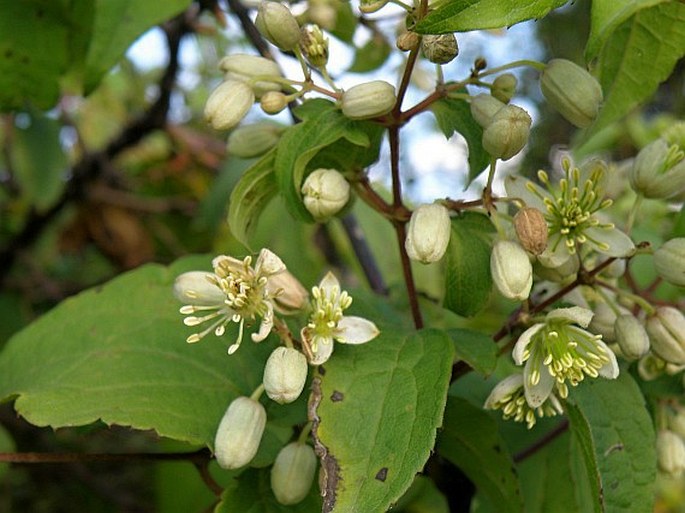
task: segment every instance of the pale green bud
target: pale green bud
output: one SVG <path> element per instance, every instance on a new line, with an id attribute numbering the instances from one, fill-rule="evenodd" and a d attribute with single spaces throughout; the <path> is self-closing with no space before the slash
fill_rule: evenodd
<path id="1" fill-rule="evenodd" d="M 299 43 L 301 35 L 298 22 L 287 7 L 277 2 L 267 0 L 260 4 L 255 22 L 256 27 L 263 36 L 272 43 L 284 51 L 292 51 Z"/>
<path id="2" fill-rule="evenodd" d="M 448 209 L 440 204 L 434 203 L 422 205 L 415 209 L 411 216 L 407 229 L 407 233 L 405 241 L 405 248 L 409 257 L 413 260 L 426 264 L 439 261 L 443 257 L 449 242 L 451 231 L 451 223 Z"/>
<path id="3" fill-rule="evenodd" d="M 445 64 L 457 57 L 459 51 L 456 36 L 452 33 L 447 34 L 431 35 L 424 35 L 421 41 L 421 47 L 423 55 L 431 62 L 439 64 Z"/>
<path id="4" fill-rule="evenodd" d="M 625 314 L 617 317 L 614 328 L 615 336 L 623 355 L 627 358 L 633 360 L 643 357 L 650 350 L 650 344 L 648 335 L 643 325 L 636 317 L 631 314 Z"/>
<path id="5" fill-rule="evenodd" d="M 612 342 L 616 341 L 616 334 L 615 329 L 617 317 L 616 312 L 610 306 L 605 303 L 598 303 L 594 309 L 594 314 L 588 327 L 591 332 L 601 335 L 605 342 Z"/>
<path id="6" fill-rule="evenodd" d="M 283 128 L 272 123 L 266 122 L 260 122 L 258 123 L 239 127 L 232 131 L 228 138 L 227 145 L 227 150 L 229 154 L 242 158 L 251 158 L 259 156 L 265 153 L 276 145 L 280 138 Z"/>
<path id="7" fill-rule="evenodd" d="M 533 207 L 524 207 L 518 211 L 514 218 L 514 226 L 516 234 L 523 248 L 527 251 L 534 255 L 539 255 L 547 248 L 548 232 L 548 227 L 542 212 Z"/>
<path id="8" fill-rule="evenodd" d="M 269 59 L 259 56 L 244 54 L 231 54 L 221 59 L 219 66 L 221 70 L 225 72 L 225 80 L 237 80 L 245 82 L 253 89 L 256 98 L 259 98 L 268 91 L 281 91 L 281 86 L 279 83 L 266 80 L 260 80 L 252 81 L 258 77 L 280 77 L 281 75 L 279 67 L 277 63 Z"/>
<path id="9" fill-rule="evenodd" d="M 396 47 L 400 50 L 404 52 L 415 50 L 418 46 L 421 38 L 417 33 L 410 31 L 401 34 L 397 37 L 396 42 Z"/>
<path id="10" fill-rule="evenodd" d="M 654 264 L 658 275 L 668 282 L 681 287 L 685 287 L 685 238 L 675 238 L 666 242 L 658 249 L 654 252 L 653 257 Z"/>
<path id="11" fill-rule="evenodd" d="M 658 466 L 661 471 L 675 477 L 681 476 L 685 467 L 685 444 L 680 436 L 669 430 L 662 429 L 658 431 L 656 441 L 656 449 Z"/>
<path id="12" fill-rule="evenodd" d="M 301 29 L 300 49 L 311 66 L 315 68 L 322 68 L 326 66 L 328 59 L 329 43 L 327 38 L 325 38 L 320 28 L 315 25 L 307 25 Z"/>
<path id="13" fill-rule="evenodd" d="M 225 469 L 236 469 L 247 465 L 255 456 L 259 447 L 266 423 L 266 413 L 264 407 L 258 402 L 248 397 L 242 396 L 235 399 L 229 406 L 220 422 L 215 439 L 214 453 L 219 466 Z"/>
<path id="14" fill-rule="evenodd" d="M 334 169 L 317 169 L 308 175 L 304 182 L 301 190 L 305 207 L 316 221 L 325 221 L 339 212 L 348 203 L 350 196 L 350 188 L 349 184 L 342 174 Z"/>
<path id="15" fill-rule="evenodd" d="M 255 98 L 253 91 L 248 85 L 241 81 L 233 80 L 229 80 L 222 83 L 211 93 L 205 105 L 204 114 L 205 119 L 215 130 L 229 130 L 238 124 L 245 116 L 254 102 Z"/>
<path id="16" fill-rule="evenodd" d="M 260 100 L 260 106 L 265 113 L 272 115 L 280 113 L 289 103 L 289 99 L 284 93 L 276 91 L 270 91 L 263 95 Z"/>
<path id="17" fill-rule="evenodd" d="M 282 347 L 278 347 L 272 352 L 267 361 L 264 369 L 263 378 L 263 383 L 268 397 L 280 404 L 290 403 L 296 400 L 301 394 L 306 381 L 308 369 L 307 359 L 304 354 L 294 348 Z"/>
<path id="18" fill-rule="evenodd" d="M 200 306 L 209 306 L 221 304 L 225 301 L 226 297 L 224 292 L 212 282 L 208 281 L 209 273 L 201 271 L 192 271 L 181 274 L 177 277 L 174 283 L 173 290 L 175 297 L 182 303 Z"/>
<path id="19" fill-rule="evenodd" d="M 685 318 L 679 310 L 673 307 L 667 306 L 662 306 L 657 308 L 655 313 L 646 320 L 646 329 L 650 338 L 652 350 L 661 358 L 669 363 L 673 363 L 678 365 L 685 364 Z"/>
<path id="20" fill-rule="evenodd" d="M 471 98 L 470 105 L 471 113 L 474 119 L 481 127 L 485 128 L 490 125 L 495 114 L 501 110 L 506 104 L 488 94 L 480 94 Z"/>
<path id="21" fill-rule="evenodd" d="M 307 495 L 312 485 L 317 465 L 317 460 L 313 449 L 307 444 L 296 442 L 292 442 L 281 449 L 277 456 L 271 471 L 271 488 L 278 502 L 283 505 L 292 505 L 301 502 Z"/>
<path id="22" fill-rule="evenodd" d="M 629 177 L 631 187 L 637 192 L 648 198 L 661 199 L 676 199 L 685 192 L 685 153 L 676 145 L 669 144 L 663 139 L 657 139 L 642 149 L 635 158 Z"/>
<path id="23" fill-rule="evenodd" d="M 493 82 L 491 90 L 492 96 L 506 104 L 512 99 L 516 92 L 517 80 L 513 74 L 509 73 L 499 75 Z"/>
<path id="24" fill-rule="evenodd" d="M 344 92 L 341 101 L 341 106 L 343 114 L 350 119 L 366 119 L 380 116 L 389 112 L 394 106 L 396 101 L 395 90 L 394 86 L 384 81 L 376 80 L 354 86 Z"/>
<path id="25" fill-rule="evenodd" d="M 562 59 L 553 59 L 546 65 L 540 80 L 541 91 L 552 107 L 571 123 L 580 128 L 587 128 L 597 116 L 603 99 L 603 94 L 600 84 L 587 70 L 568 60 Z"/>
<path id="26" fill-rule="evenodd" d="M 511 158 L 521 151 L 528 141 L 532 120 L 525 110 L 514 105 L 506 105 L 494 115 L 491 122 L 483 132 L 482 142 L 485 150 L 492 156 L 503 160 L 507 160 Z"/>
<path id="27" fill-rule="evenodd" d="M 360 0 L 359 9 L 362 13 L 366 14 L 370 14 L 376 12 L 382 8 L 387 4 L 389 0 Z"/>
<path id="28" fill-rule="evenodd" d="M 490 268 L 493 281 L 498 290 L 504 297 L 521 301 L 526 300 L 529 296 L 532 285 L 532 266 L 528 256 L 524 249 L 516 242 L 505 240 L 498 240 L 493 247 L 490 259 Z"/>

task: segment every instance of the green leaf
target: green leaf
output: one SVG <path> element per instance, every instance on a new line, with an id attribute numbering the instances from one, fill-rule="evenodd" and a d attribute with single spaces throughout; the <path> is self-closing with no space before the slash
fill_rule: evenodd
<path id="1" fill-rule="evenodd" d="M 446 498 L 437 487 L 434 481 L 427 476 L 417 475 L 409 489 L 407 491 L 394 506 L 392 511 L 397 511 L 401 513 L 450 513 L 449 505 Z"/>
<path id="2" fill-rule="evenodd" d="M 43 211 L 49 208 L 57 200 L 65 185 L 64 177 L 68 162 L 62 150 L 59 139 L 60 131 L 60 125 L 56 120 L 48 118 L 37 112 L 31 114 L 25 113 L 29 125 L 25 128 L 15 128 L 13 135 L 13 143 L 10 147 L 10 158 L 18 182 L 27 201 L 34 205 L 39 210 Z"/>
<path id="3" fill-rule="evenodd" d="M 678 2 L 668 2 L 646 9 L 640 10 L 615 29 L 604 45 L 599 56 L 595 72 L 604 90 L 605 101 L 598 117 L 585 135 L 585 141 L 622 117 L 653 94 L 660 83 L 670 76 L 676 63 L 685 55 L 685 4 Z"/>
<path id="4" fill-rule="evenodd" d="M 457 397 L 449 396 L 445 412 L 444 427 L 440 434 L 437 447 L 438 453 L 460 468 L 476 486 L 480 494 L 497 506 L 500 513 L 523 512 L 523 503 L 517 477 L 512 458 L 499 434 L 495 421 L 484 411 L 471 405 L 467 400 Z"/>
<path id="5" fill-rule="evenodd" d="M 432 104 L 431 109 L 441 130 L 448 139 L 456 132 L 460 133 L 467 142 L 469 153 L 468 159 L 469 165 L 469 179 L 465 184 L 465 188 L 486 168 L 490 160 L 488 153 L 483 149 L 482 142 L 483 129 L 476 123 L 471 114 L 469 104 L 463 100 L 448 98 L 444 98 Z"/>
<path id="6" fill-rule="evenodd" d="M 492 285 L 492 280 L 490 272 L 490 244 L 487 236 L 495 230 L 486 215 L 471 212 L 466 212 L 452 219 L 450 240 L 446 253 L 445 290 L 444 307 L 462 316 L 473 316 L 484 307 L 489 298 Z"/>
<path id="7" fill-rule="evenodd" d="M 594 499 L 602 507 L 596 510 L 611 513 L 645 513 L 653 511 L 656 471 L 655 435 L 651 417 L 646 409 L 641 391 L 631 376 L 623 371 L 617 379 L 612 381 L 601 379 L 593 380 L 573 389 L 567 407 L 571 429 L 579 444 L 591 485 Z"/>
<path id="8" fill-rule="evenodd" d="M 618 26 L 640 10 L 654 6 L 669 0 L 624 0 L 620 2 L 613 0 L 593 0 L 591 9 L 590 32 L 585 50 L 585 58 L 588 62 L 596 57 L 604 44 Z"/>
<path id="9" fill-rule="evenodd" d="M 451 0 L 443 6 L 430 13 L 418 23 L 415 29 L 419 34 L 439 34 L 451 32 L 462 32 L 474 30 L 507 27 L 523 21 L 544 17 L 548 12 L 565 4 L 569 0 L 534 0 L 523 2 L 516 0 Z"/>
<path id="10" fill-rule="evenodd" d="M 364 73 L 377 69 L 385 63 L 391 52 L 391 48 L 383 34 L 377 33 L 362 47 L 356 50 L 354 61 L 348 70 L 349 72 Z"/>
<path id="11" fill-rule="evenodd" d="M 57 427 L 86 425 L 98 421 L 141 429 L 153 429 L 162 436 L 196 445 L 212 446 L 216 428 L 228 405 L 237 395 L 248 395 L 261 384 L 264 364 L 274 345 L 269 341 L 253 345 L 248 336 L 236 354 L 228 356 L 225 349 L 235 340 L 237 330 L 232 323 L 222 339 L 209 335 L 198 344 L 188 345 L 184 339 L 193 331 L 183 325 L 178 303 L 171 291 L 176 275 L 189 270 L 211 269 L 208 256 L 182 259 L 168 268 L 158 265 L 147 265 L 120 276 L 106 284 L 68 299 L 10 339 L 0 355 L 0 401 L 15 399 L 15 410 L 33 425 Z M 268 420 L 266 438 L 272 440 L 257 457 L 259 465 L 266 465 L 275 457 L 273 437 L 282 444 L 293 434 L 291 429 L 284 430 L 284 419 L 304 420 L 303 403 L 283 406 L 270 402 L 266 404 Z"/>
<path id="12" fill-rule="evenodd" d="M 163 2 L 143 2 L 136 0 L 95 0 L 95 15 L 93 33 L 86 58 L 85 89 L 86 93 L 90 92 L 97 86 L 101 79 L 121 58 L 132 43 L 147 30 L 164 21 L 180 13 L 190 5 L 191 0 L 167 0 Z"/>
<path id="13" fill-rule="evenodd" d="M 384 511 L 404 493 L 427 460 L 434 443 L 437 429 L 441 424 L 452 365 L 452 345 L 444 333 L 432 329 L 413 333 L 383 328 L 377 338 L 362 346 L 336 345 L 333 357 L 320 370 L 320 376 L 314 379 L 311 407 L 317 421 L 315 431 L 319 451 L 323 451 L 324 480 L 322 486 L 325 493 L 324 512 Z"/>
<path id="14" fill-rule="evenodd" d="M 251 166 L 243 175 L 232 191 L 229 199 L 228 222 L 231 232 L 236 239 L 244 245 L 249 248 L 249 238 L 254 230 L 257 221 L 266 206 L 278 192 L 278 186 L 275 179 L 274 166 L 275 151 L 272 150 Z"/>
<path id="15" fill-rule="evenodd" d="M 482 374 L 487 375 L 491 374 L 495 367 L 497 362 L 497 354 L 498 350 L 497 345 L 489 335 L 471 330 L 455 328 L 447 330 L 447 332 L 454 344 L 457 358 L 464 361 L 475 370 Z"/>

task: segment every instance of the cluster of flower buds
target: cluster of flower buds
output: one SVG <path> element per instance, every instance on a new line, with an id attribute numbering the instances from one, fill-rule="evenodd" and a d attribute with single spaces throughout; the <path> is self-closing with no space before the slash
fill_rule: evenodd
<path id="1" fill-rule="evenodd" d="M 471 112 L 474 119 L 484 130 L 482 140 L 483 147 L 492 157 L 507 160 L 519 153 L 527 143 L 530 131 L 532 120 L 526 111 L 520 107 L 510 104 L 506 104 L 493 96 L 481 94 L 471 98 Z"/>

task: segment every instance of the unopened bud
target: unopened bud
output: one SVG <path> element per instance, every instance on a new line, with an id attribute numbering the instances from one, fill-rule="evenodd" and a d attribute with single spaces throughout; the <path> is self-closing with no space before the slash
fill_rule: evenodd
<path id="1" fill-rule="evenodd" d="M 523 248 L 515 242 L 504 240 L 498 240 L 493 247 L 490 260 L 490 267 L 493 281 L 500 293 L 507 298 L 523 301 L 529 297 L 532 284 L 532 266 L 528 256 Z"/>
<path id="2" fill-rule="evenodd" d="M 317 169 L 308 175 L 304 182 L 301 190 L 305 207 L 316 221 L 325 221 L 339 212 L 348 203 L 350 195 L 350 188 L 349 184 L 342 174 L 334 169 Z"/>
<path id="3" fill-rule="evenodd" d="M 359 9 L 362 13 L 367 14 L 375 13 L 382 8 L 387 4 L 389 0 L 360 0 Z"/>
<path id="4" fill-rule="evenodd" d="M 227 145 L 227 150 L 229 154 L 241 158 L 251 158 L 259 156 L 265 153 L 276 145 L 280 138 L 283 128 L 272 123 L 266 122 L 260 122 L 258 123 L 239 127 L 232 131 L 228 138 Z"/>
<path id="5" fill-rule="evenodd" d="M 518 238 L 524 249 L 534 255 L 539 255 L 544 251 L 547 245 L 548 233 L 548 227 L 542 212 L 533 207 L 524 207 L 518 211 L 514 218 L 514 227 Z"/>
<path id="6" fill-rule="evenodd" d="M 279 313 L 287 315 L 294 314 L 302 310 L 308 303 L 308 293 L 298 279 L 288 271 L 285 270 L 268 278 L 267 285 L 267 291 L 271 297 L 275 308 Z"/>
<path id="7" fill-rule="evenodd" d="M 540 84 L 543 94 L 552 107 L 571 123 L 580 128 L 587 128 L 597 116 L 603 99 L 602 89 L 598 81 L 585 69 L 568 60 L 562 59 L 553 59 L 547 65 L 542 73 Z"/>
<path id="8" fill-rule="evenodd" d="M 499 75 L 493 82 L 491 90 L 492 96 L 506 104 L 512 99 L 516 92 L 517 80 L 513 74 L 509 73 Z"/>
<path id="9" fill-rule="evenodd" d="M 650 349 L 650 344 L 648 335 L 643 325 L 636 317 L 631 314 L 625 314 L 617 317 L 614 328 L 615 336 L 623 355 L 630 360 L 638 359 L 644 356 Z"/>
<path id="10" fill-rule="evenodd" d="M 470 111 L 475 121 L 483 128 L 487 128 L 491 123 L 495 114 L 501 110 L 506 104 L 488 94 L 480 94 L 471 98 L 470 103 Z"/>
<path id="11" fill-rule="evenodd" d="M 209 274 L 202 271 L 191 271 L 182 274 L 177 277 L 174 283 L 173 289 L 175 297 L 183 303 L 201 306 L 209 306 L 223 303 L 226 298 L 225 293 L 217 286 L 208 280 Z"/>
<path id="12" fill-rule="evenodd" d="M 601 335 L 603 340 L 610 343 L 616 341 L 616 331 L 615 331 L 617 316 L 615 310 L 605 303 L 598 303 L 594 309 L 594 314 L 588 327 L 592 333 L 595 333 Z"/>
<path id="13" fill-rule="evenodd" d="M 532 120 L 525 110 L 514 105 L 506 105 L 494 115 L 491 122 L 484 131 L 482 141 L 483 147 L 492 157 L 504 160 L 508 160 L 521 151 L 528 141 L 529 133 Z"/>
<path id="14" fill-rule="evenodd" d="M 396 45 L 398 49 L 404 52 L 415 50 L 417 48 L 420 41 L 420 37 L 417 33 L 410 31 L 403 33 L 397 37 L 396 41 Z"/>
<path id="15" fill-rule="evenodd" d="M 288 97 L 284 93 L 275 91 L 264 93 L 260 100 L 260 105 L 263 111 L 267 114 L 273 115 L 279 113 L 288 105 L 289 101 Z"/>
<path id="16" fill-rule="evenodd" d="M 378 80 L 357 85 L 350 88 L 343 93 L 341 101 L 341 106 L 343 114 L 350 119 L 366 119 L 376 117 L 387 113 L 392 109 L 396 102 L 395 89 L 392 85 L 384 81 Z"/>
<path id="17" fill-rule="evenodd" d="M 449 242 L 451 231 L 451 222 L 447 208 L 440 204 L 434 203 L 422 205 L 415 209 L 409 221 L 405 243 L 405 248 L 409 257 L 413 260 L 426 264 L 439 261 L 443 257 Z"/>
<path id="18" fill-rule="evenodd" d="M 278 502 L 283 505 L 292 505 L 301 502 L 308 494 L 314 479 L 317 463 L 315 453 L 309 445 L 298 442 L 292 442 L 281 449 L 277 456 L 271 471 L 271 488 Z"/>
<path id="19" fill-rule="evenodd" d="M 299 43 L 301 35 L 298 22 L 287 7 L 277 2 L 267 0 L 260 4 L 255 22 L 256 27 L 263 36 L 272 43 L 284 51 L 292 51 Z"/>
<path id="20" fill-rule="evenodd" d="M 328 53 L 329 43 L 327 38 L 325 38 L 320 28 L 315 25 L 306 25 L 301 31 L 300 48 L 304 56 L 312 67 L 317 68 L 322 68 L 326 66 L 328 59 Z"/>
<path id="21" fill-rule="evenodd" d="M 278 347 L 272 352 L 267 361 L 264 369 L 263 380 L 264 387 L 267 394 L 271 399 L 280 404 L 290 403 L 296 400 L 300 395 L 306 382 L 308 366 L 306 357 L 299 351 L 293 348 L 283 347 Z"/>
<path id="22" fill-rule="evenodd" d="M 667 306 L 661 306 L 646 320 L 646 329 L 650 338 L 652 350 L 665 361 L 679 365 L 685 364 L 685 318 L 679 310 L 673 307 Z"/>
<path id="23" fill-rule="evenodd" d="M 236 469 L 247 465 L 255 456 L 259 447 L 266 423 L 266 413 L 264 407 L 258 402 L 248 397 L 242 396 L 231 402 L 220 423 L 216 434 L 214 451 L 217 462 L 223 469 Z"/>
<path id="24" fill-rule="evenodd" d="M 654 252 L 653 257 L 654 264 L 658 275 L 669 283 L 685 288 L 685 238 L 675 238 L 666 242 L 658 249 Z"/>
<path id="25" fill-rule="evenodd" d="M 635 158 L 629 177 L 631 187 L 637 192 L 648 198 L 661 199 L 676 199 L 685 192 L 685 152 L 677 145 L 667 143 L 664 139 L 657 139 L 643 148 Z"/>
<path id="26" fill-rule="evenodd" d="M 233 80 L 229 80 L 221 83 L 210 95 L 205 105 L 204 114 L 205 119 L 215 130 L 229 130 L 239 123 L 247 113 L 255 100 L 254 92 L 248 85 L 241 81 Z"/>
<path id="27" fill-rule="evenodd" d="M 266 80 L 255 80 L 259 77 L 280 77 L 281 75 L 279 67 L 277 63 L 271 60 L 259 56 L 244 54 L 234 54 L 224 57 L 219 63 L 219 67 L 225 74 L 225 80 L 237 80 L 245 82 L 253 89 L 256 98 L 260 98 L 265 93 L 269 91 L 280 91 L 281 85 L 277 82 L 273 82 Z"/>
<path id="28" fill-rule="evenodd" d="M 422 52 L 427 59 L 431 62 L 439 64 L 445 64 L 457 57 L 459 51 L 456 36 L 452 33 L 447 34 L 431 35 L 424 35 L 421 41 L 421 46 Z"/>
<path id="29" fill-rule="evenodd" d="M 660 470 L 672 476 L 677 477 L 681 476 L 685 467 L 685 444 L 680 436 L 669 430 L 662 429 L 658 431 L 656 439 L 656 449 L 658 466 Z"/>

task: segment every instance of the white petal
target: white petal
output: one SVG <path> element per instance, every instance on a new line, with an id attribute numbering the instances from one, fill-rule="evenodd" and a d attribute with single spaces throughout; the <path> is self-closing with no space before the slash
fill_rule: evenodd
<path id="1" fill-rule="evenodd" d="M 544 266 L 551 269 L 555 269 L 560 267 L 566 263 L 571 258 L 575 258 L 575 256 L 570 253 L 566 243 L 566 238 L 557 232 L 550 236 L 547 246 L 543 252 L 537 257 L 539 262 Z"/>
<path id="2" fill-rule="evenodd" d="M 540 375 L 540 379 L 536 385 L 531 385 L 529 377 L 533 369 L 532 359 L 529 359 L 524 368 L 524 391 L 527 403 L 533 409 L 541 406 L 550 395 L 554 386 L 555 378 L 549 372 L 545 365 L 540 365 L 538 369 Z"/>
<path id="3" fill-rule="evenodd" d="M 612 350 L 602 341 L 598 339 L 597 345 L 603 349 L 606 355 L 610 360 L 600 368 L 597 372 L 603 377 L 610 379 L 614 379 L 618 377 L 619 373 L 619 369 L 616 357 Z"/>
<path id="4" fill-rule="evenodd" d="M 337 278 L 333 273 L 329 271 L 323 278 L 319 284 L 319 288 L 323 291 L 325 295 L 329 295 L 334 291 L 339 292 L 341 287 Z"/>
<path id="5" fill-rule="evenodd" d="M 223 255 L 219 255 L 212 260 L 212 265 L 215 270 L 218 267 L 224 267 L 229 269 L 234 272 L 238 272 L 242 270 L 243 266 L 243 261 L 230 256 Z"/>
<path id="6" fill-rule="evenodd" d="M 576 306 L 565 308 L 558 308 L 547 314 L 546 319 L 549 320 L 562 319 L 578 325 L 584 328 L 588 326 L 594 314 L 591 310 Z M 587 334 L 591 337 L 593 335 Z"/>
<path id="7" fill-rule="evenodd" d="M 629 236 L 617 228 L 608 228 L 592 227 L 584 230 L 584 234 L 588 237 L 589 241 L 596 249 L 602 253 L 612 257 L 622 257 L 631 256 L 635 251 L 635 245 Z M 608 245 L 609 249 L 599 248 L 596 244 L 592 244 L 592 240 Z"/>
<path id="8" fill-rule="evenodd" d="M 261 342 L 268 336 L 272 329 L 273 325 L 273 307 L 270 302 L 266 302 L 268 309 L 266 313 L 263 317 L 260 325 L 258 333 L 252 333 L 251 337 L 254 342 Z"/>
<path id="9" fill-rule="evenodd" d="M 527 347 L 530 343 L 534 335 L 538 333 L 545 325 L 541 323 L 538 323 L 529 328 L 521 334 L 516 343 L 513 350 L 512 355 L 514 360 L 517 365 L 522 365 L 524 361 L 523 358 L 524 353 Z"/>
<path id="10" fill-rule="evenodd" d="M 543 201 L 535 194 L 529 190 L 527 184 L 531 184 L 534 189 L 545 197 L 550 197 L 548 192 L 532 182 L 519 176 L 510 175 L 506 177 L 504 184 L 508 196 L 511 197 L 519 198 L 525 202 L 527 206 L 536 208 L 544 214 L 548 211 Z"/>
<path id="11" fill-rule="evenodd" d="M 226 296 L 222 290 L 217 286 L 209 281 L 213 274 L 201 271 L 191 271 L 179 275 L 175 280 L 173 288 L 174 294 L 178 300 L 186 304 L 198 306 L 215 306 L 219 307 L 223 306 Z"/>
<path id="12" fill-rule="evenodd" d="M 366 319 L 355 316 L 343 316 L 343 318 L 339 321 L 335 336 L 335 338 L 338 342 L 350 344 L 363 344 L 375 338 L 380 332 L 374 323 Z"/>
<path id="13" fill-rule="evenodd" d="M 332 354 L 333 350 L 334 343 L 332 338 L 328 337 L 320 337 L 316 339 L 316 348 L 310 361 L 310 365 L 320 365 L 326 362 Z"/>
<path id="14" fill-rule="evenodd" d="M 274 253 L 264 247 L 260 252 L 256 264 L 255 270 L 258 275 L 262 276 L 270 276 L 278 273 L 284 271 L 286 267 L 282 260 Z"/>
<path id="15" fill-rule="evenodd" d="M 494 409 L 496 406 L 503 398 L 508 396 L 523 386 L 523 373 L 517 373 L 512 375 L 511 375 L 501 381 L 495 386 L 486 400 L 484 406 L 487 409 Z"/>

